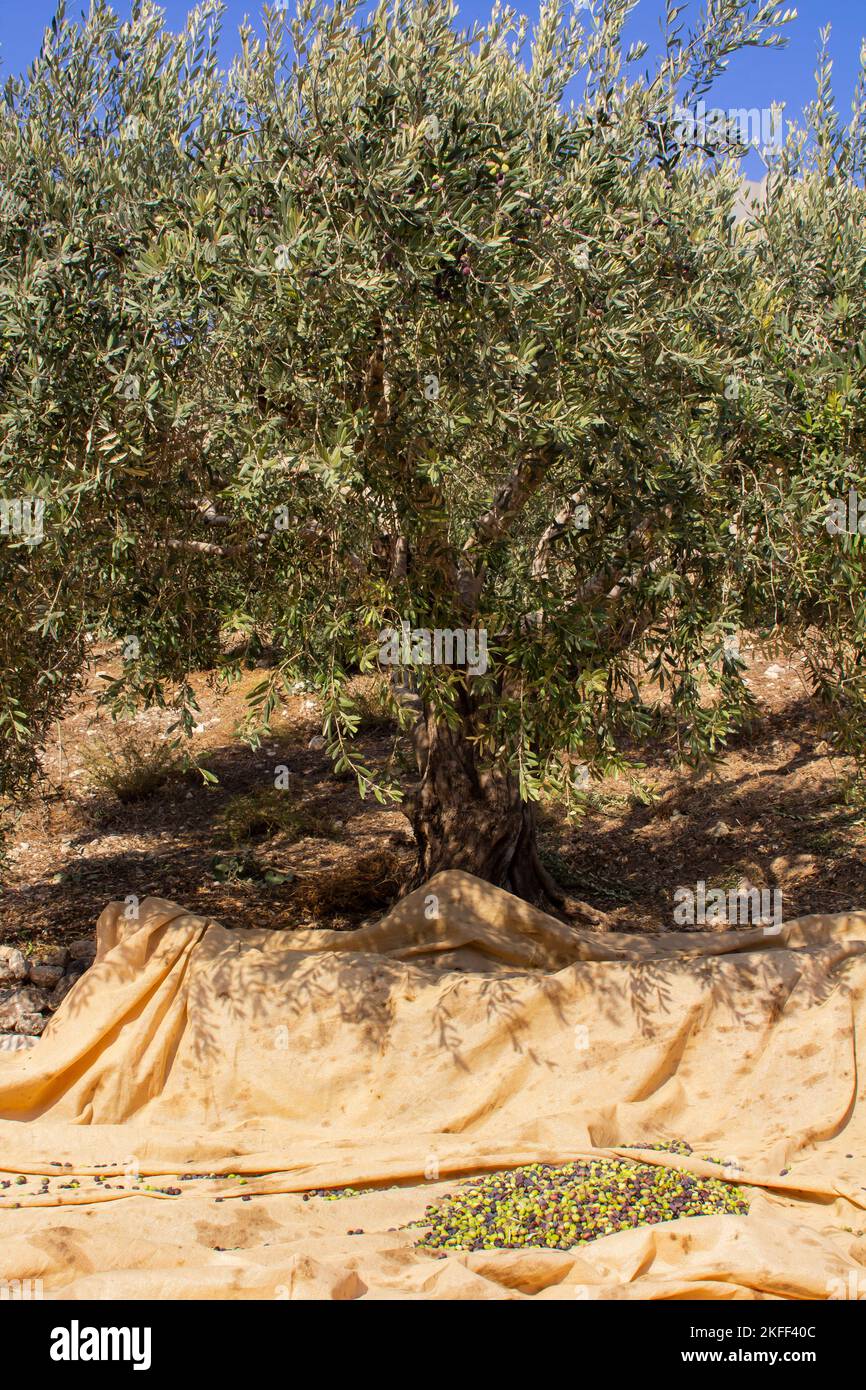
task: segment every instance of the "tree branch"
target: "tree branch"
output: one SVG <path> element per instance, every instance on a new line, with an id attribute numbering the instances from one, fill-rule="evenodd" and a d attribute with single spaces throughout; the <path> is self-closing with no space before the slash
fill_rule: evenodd
<path id="1" fill-rule="evenodd" d="M 258 544 L 270 538 L 270 533 L 261 533 L 253 539 L 230 546 L 222 546 L 213 542 L 208 542 L 182 538 L 167 538 L 162 542 L 170 549 L 186 551 L 209 555 L 219 558 L 232 558 L 252 549 Z"/>
<path id="2" fill-rule="evenodd" d="M 463 607 L 475 608 L 484 580 L 484 566 L 480 561 L 484 550 L 504 536 L 529 499 L 540 487 L 559 452 L 554 446 L 548 446 L 529 455 L 520 462 L 510 476 L 495 492 L 492 507 L 477 520 L 472 533 L 463 546 L 459 563 L 459 588 Z"/>
<path id="3" fill-rule="evenodd" d="M 531 571 L 532 579 L 540 579 L 546 575 L 550 554 L 555 543 L 570 529 L 580 501 L 581 493 L 574 493 L 556 514 L 553 520 L 542 534 L 535 551 Z"/>

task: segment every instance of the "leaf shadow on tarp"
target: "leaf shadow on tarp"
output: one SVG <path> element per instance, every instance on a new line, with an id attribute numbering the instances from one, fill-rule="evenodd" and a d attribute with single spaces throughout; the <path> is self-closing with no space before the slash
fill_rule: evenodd
<path id="1" fill-rule="evenodd" d="M 222 1051 L 226 1030 L 264 1030 L 263 1037 L 283 1032 L 285 1049 L 315 1050 L 327 1030 L 345 1030 L 345 1046 L 365 1075 L 389 1042 L 400 1000 L 429 990 L 430 1010 L 418 1035 L 419 1046 L 447 1052 L 461 1071 L 471 1070 L 479 1047 L 488 1055 L 494 1034 L 496 1047 L 542 1068 L 557 1066 L 550 1036 L 562 1035 L 562 1047 L 573 1048 L 573 1028 L 601 1019 L 646 1041 L 677 1031 L 689 1017 L 696 1021 L 707 1011 L 747 1031 L 767 1030 L 790 1009 L 820 1006 L 836 991 L 847 992 L 847 966 L 866 949 L 866 942 L 835 942 L 788 949 L 772 936 L 759 947 L 720 954 L 576 962 L 554 971 L 517 969 L 508 965 L 476 971 L 447 967 L 436 954 L 407 961 L 345 949 L 308 954 L 289 949 L 274 951 L 244 941 L 244 933 L 211 932 L 200 943 L 187 1005 L 194 1055 L 204 1066 Z M 719 950 L 720 938 L 694 937 L 696 953 L 703 944 Z"/>
<path id="2" fill-rule="evenodd" d="M 487 903 L 487 927 L 471 937 L 471 950 L 447 951 L 432 938 L 408 960 L 392 945 L 382 953 L 359 949 L 365 938 L 354 933 L 325 933 L 321 950 L 310 950 L 310 939 L 287 932 L 234 930 L 204 917 L 172 987 L 185 993 L 185 1021 L 154 1084 L 162 1084 L 182 1046 L 204 1071 L 225 1055 L 228 1041 L 257 1034 L 257 1045 L 288 1055 L 320 1049 L 325 1030 L 344 1030 L 346 1054 L 357 1061 L 358 1076 L 367 1075 L 390 1043 L 401 999 L 425 992 L 430 1007 L 413 1034 L 420 1048 L 447 1053 L 458 1070 L 470 1073 L 493 1056 L 521 1058 L 525 1066 L 552 1069 L 563 1064 L 564 1051 L 575 1051 L 574 1030 L 602 1019 L 636 1039 L 649 1040 L 675 1035 L 683 1020 L 710 1011 L 748 1030 L 767 1029 L 790 1009 L 820 1006 L 835 991 L 846 992 L 850 959 L 866 950 L 866 942 L 834 940 L 829 931 L 789 947 L 781 937 L 748 932 L 636 935 L 580 930 L 543 918 L 540 937 L 522 952 L 528 962 L 559 953 L 555 965 L 514 965 L 515 942 L 522 947 L 521 929 L 539 918 L 527 906 L 472 879 L 472 891 Z M 62 1019 L 85 1018 L 93 1009 L 103 976 L 88 971 L 62 1006 Z M 128 1015 L 92 1045 L 93 1056 L 105 1051 L 148 1007 L 148 997 L 132 996 Z M 399 919 L 408 899 L 391 916 Z M 409 904 L 408 921 L 418 921 Z"/>

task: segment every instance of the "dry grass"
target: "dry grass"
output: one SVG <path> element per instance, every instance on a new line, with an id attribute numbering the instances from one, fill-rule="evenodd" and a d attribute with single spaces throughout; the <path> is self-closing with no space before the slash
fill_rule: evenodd
<path id="1" fill-rule="evenodd" d="M 293 892 L 293 902 L 314 920 L 345 914 L 385 910 L 398 895 L 404 885 L 405 862 L 389 848 L 384 848 L 343 861 L 326 872 L 310 874 L 299 881 Z"/>
<path id="2" fill-rule="evenodd" d="M 284 790 L 267 788 L 231 797 L 218 817 L 217 826 L 234 846 L 253 840 L 269 839 L 278 836 L 284 837 L 289 844 L 304 838 L 334 838 L 337 834 L 331 817 L 314 808 L 299 805 L 295 788 L 291 784 Z"/>
<path id="3" fill-rule="evenodd" d="M 131 728 L 119 727 L 87 749 L 82 756 L 88 788 L 94 794 L 109 794 L 125 804 L 145 799 L 160 790 L 182 770 L 182 760 L 175 747 L 162 736 Z"/>

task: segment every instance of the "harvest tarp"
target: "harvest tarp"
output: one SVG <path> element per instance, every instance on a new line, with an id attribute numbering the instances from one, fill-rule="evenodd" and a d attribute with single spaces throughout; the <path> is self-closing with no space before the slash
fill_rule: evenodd
<path id="1" fill-rule="evenodd" d="M 377 924 L 355 932 L 232 930 L 160 899 L 147 899 L 131 922 L 114 903 L 99 918 L 97 961 L 73 988 L 34 1049 L 0 1057 L 0 1227 L 0 1280 L 41 1279 L 47 1298 L 713 1298 L 866 1298 L 866 913 L 803 918 L 781 929 L 623 936 L 568 927 L 466 874 L 440 874 Z M 463 1251 L 438 1258 L 418 1247 L 415 1220 L 462 1175 L 538 1161 L 553 1163 L 600 1155 L 634 1157 L 736 1181 L 751 1203 L 748 1215 L 687 1218 L 610 1235 L 571 1251 Z M 302 1193 L 346 1185 L 376 1190 L 335 1202 Z M 694 1156 L 628 1149 L 675 1139 L 689 1141 Z"/>

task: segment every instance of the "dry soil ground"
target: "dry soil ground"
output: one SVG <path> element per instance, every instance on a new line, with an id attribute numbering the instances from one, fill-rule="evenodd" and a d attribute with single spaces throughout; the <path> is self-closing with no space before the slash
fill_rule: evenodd
<path id="1" fill-rule="evenodd" d="M 97 712 L 95 693 L 112 664 L 105 654 L 79 700 L 48 742 L 43 791 L 13 825 L 6 871 L 0 889 L 0 941 L 32 948 L 88 933 L 106 902 L 131 895 L 168 897 L 230 925 L 288 928 L 313 922 L 347 929 L 384 912 L 413 863 L 413 836 L 401 811 L 359 799 L 356 782 L 335 778 L 325 751 L 309 745 L 321 729 L 318 707 L 308 694 L 286 700 L 265 743 L 255 752 L 237 736 L 246 692 L 262 679 L 262 670 L 250 670 L 240 684 L 220 693 L 205 673 L 194 679 L 202 711 L 195 752 L 219 780 L 211 787 L 192 771 L 172 777 L 160 791 L 127 805 L 89 785 L 88 753 L 113 733 L 109 719 Z M 644 805 L 626 782 L 611 779 L 593 785 L 583 821 L 571 825 L 552 807 L 542 808 L 542 831 L 545 859 L 574 894 L 606 912 L 617 930 L 670 930 L 677 885 L 735 888 L 742 882 L 782 890 L 784 917 L 866 907 L 866 824 L 842 799 L 840 785 L 847 768 L 829 757 L 797 658 L 785 660 L 751 654 L 748 675 L 763 715 L 756 728 L 733 744 L 713 772 L 694 777 L 673 766 L 666 749 L 646 749 L 644 779 L 654 798 Z M 298 816 L 284 829 L 252 824 L 248 853 L 233 841 L 225 819 L 274 786 L 274 768 L 290 769 L 289 803 Z M 375 766 L 394 756 L 394 731 L 372 718 L 361 735 L 364 754 Z M 135 727 L 156 736 L 168 721 L 164 712 L 140 714 Z"/>

